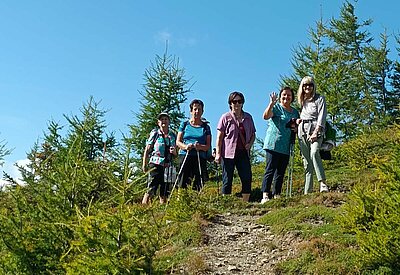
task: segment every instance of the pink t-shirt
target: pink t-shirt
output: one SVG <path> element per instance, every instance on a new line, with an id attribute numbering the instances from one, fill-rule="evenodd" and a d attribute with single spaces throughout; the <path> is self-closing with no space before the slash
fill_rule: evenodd
<path id="1" fill-rule="evenodd" d="M 235 155 L 235 151 L 238 143 L 240 139 L 239 128 L 234 119 L 234 115 L 232 112 L 228 112 L 223 114 L 220 119 L 217 126 L 217 130 L 221 131 L 224 135 L 221 151 L 221 157 L 233 159 Z M 243 125 L 245 132 L 246 145 L 249 142 L 253 135 L 256 131 L 254 123 L 252 116 L 248 113 L 244 111 L 243 118 Z"/>

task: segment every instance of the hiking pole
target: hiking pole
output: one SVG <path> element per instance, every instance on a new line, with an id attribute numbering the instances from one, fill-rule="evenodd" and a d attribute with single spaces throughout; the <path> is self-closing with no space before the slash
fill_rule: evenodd
<path id="1" fill-rule="evenodd" d="M 168 192 L 170 187 L 170 186 L 169 184 L 173 182 L 173 167 L 174 169 L 173 161 L 171 160 L 169 172 L 169 176 L 168 187 Z"/>
<path id="2" fill-rule="evenodd" d="M 290 145 L 289 166 L 288 173 L 288 177 L 286 189 L 286 197 L 291 197 L 292 195 L 293 176 L 294 155 L 294 150 L 295 140 L 296 136 L 294 131 L 291 132 Z"/>
<path id="3" fill-rule="evenodd" d="M 213 152 L 215 167 L 216 175 L 217 191 L 217 197 L 219 194 L 219 166 L 217 162 L 215 160 L 216 152 L 216 148 L 213 148 Z"/>
<path id="4" fill-rule="evenodd" d="M 171 182 L 170 175 L 170 170 L 172 170 L 172 166 L 171 168 L 172 162 L 172 156 L 170 150 L 170 146 L 165 146 L 164 149 L 164 171 L 163 175 L 164 185 L 164 189 L 165 199 L 168 200 L 169 184 L 170 180 Z M 160 185 L 160 202 L 161 200 L 161 187 Z M 166 145 L 165 139 L 163 136 L 164 142 Z"/>
<path id="5" fill-rule="evenodd" d="M 164 193 L 166 196 L 168 200 L 168 198 L 169 184 L 171 180 L 170 175 L 170 170 L 172 170 L 173 169 L 169 169 L 171 164 L 173 163 L 168 163 L 167 166 L 164 167 Z M 166 168 L 166 172 L 165 170 Z M 166 178 L 165 176 L 166 174 Z"/>
<path id="6" fill-rule="evenodd" d="M 186 154 L 183 160 L 180 168 L 175 180 L 175 182 L 171 191 L 170 198 L 172 198 L 172 195 L 178 181 L 182 172 L 184 166 L 186 162 L 189 152 L 189 150 L 187 150 Z M 168 198 L 166 205 L 166 209 L 169 203 L 169 199 Z"/>
<path id="7" fill-rule="evenodd" d="M 198 191 L 201 191 L 203 187 L 203 181 L 202 172 L 200 160 L 200 154 L 199 150 L 195 150 L 197 151 L 197 156 L 199 169 L 200 181 L 200 190 Z"/>
<path id="8" fill-rule="evenodd" d="M 289 162 L 288 175 L 286 187 L 286 198 L 291 197 L 291 185 L 290 187 L 291 181 L 291 164 L 292 148 L 292 144 L 290 144 L 290 147 Z"/>
<path id="9" fill-rule="evenodd" d="M 291 150 L 290 154 L 291 152 L 290 159 L 290 177 L 289 192 L 289 196 L 292 197 L 293 178 L 294 159 L 294 144 L 291 144 Z"/>

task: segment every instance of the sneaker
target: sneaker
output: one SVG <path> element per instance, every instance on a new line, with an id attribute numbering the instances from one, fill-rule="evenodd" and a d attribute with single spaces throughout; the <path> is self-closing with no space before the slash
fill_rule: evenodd
<path id="1" fill-rule="evenodd" d="M 274 195 L 274 199 L 280 199 L 281 197 L 281 195 L 277 194 L 278 195 Z"/>
<path id="2" fill-rule="evenodd" d="M 329 190 L 328 186 L 324 183 L 322 181 L 320 184 L 320 192 L 328 192 Z"/>
<path id="3" fill-rule="evenodd" d="M 264 204 L 270 200 L 268 197 L 267 198 L 263 198 L 260 203 L 263 204 Z"/>

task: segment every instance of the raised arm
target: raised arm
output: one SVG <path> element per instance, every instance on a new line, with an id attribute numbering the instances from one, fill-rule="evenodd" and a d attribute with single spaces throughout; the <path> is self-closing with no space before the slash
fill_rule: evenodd
<path id="1" fill-rule="evenodd" d="M 273 92 L 272 92 L 270 96 L 270 101 L 268 105 L 264 111 L 263 116 L 264 119 L 267 120 L 273 116 L 273 108 L 275 105 L 278 99 L 277 93 Z"/>

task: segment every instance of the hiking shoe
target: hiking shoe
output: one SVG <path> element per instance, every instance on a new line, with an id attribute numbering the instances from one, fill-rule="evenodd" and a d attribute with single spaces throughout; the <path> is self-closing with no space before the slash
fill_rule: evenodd
<path id="1" fill-rule="evenodd" d="M 270 200 L 269 198 L 263 198 L 260 203 L 263 204 L 264 204 Z"/>
<path id="2" fill-rule="evenodd" d="M 328 187 L 325 183 L 321 182 L 320 185 L 320 192 L 329 192 L 329 188 Z"/>

